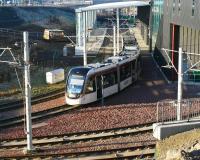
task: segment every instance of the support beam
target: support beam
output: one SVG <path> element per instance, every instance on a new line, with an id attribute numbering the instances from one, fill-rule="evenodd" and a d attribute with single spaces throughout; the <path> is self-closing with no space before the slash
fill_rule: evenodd
<path id="1" fill-rule="evenodd" d="M 26 110 L 26 126 L 27 142 L 27 151 L 29 151 L 33 150 L 32 139 L 32 129 L 31 112 L 31 89 L 30 76 L 30 72 L 29 55 L 29 51 L 28 36 L 28 32 L 23 32 L 24 46 L 24 61 L 25 65 L 24 69 L 25 79 L 25 94 Z"/>
<path id="2" fill-rule="evenodd" d="M 182 58 L 182 48 L 179 48 L 179 54 L 178 63 L 179 61 L 178 66 L 178 85 L 177 100 L 177 120 L 181 120 L 181 111 L 182 95 L 182 88 L 183 78 L 182 65 L 182 61 L 183 63 Z"/>
<path id="3" fill-rule="evenodd" d="M 117 54 L 119 54 L 119 8 L 117 8 L 116 13 L 117 18 L 116 16 L 117 19 Z"/>

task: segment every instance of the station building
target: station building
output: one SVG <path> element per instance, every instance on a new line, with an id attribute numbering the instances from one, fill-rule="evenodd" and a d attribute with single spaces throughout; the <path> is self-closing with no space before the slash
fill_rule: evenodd
<path id="1" fill-rule="evenodd" d="M 200 4 L 200 0 L 151 0 L 150 6 L 139 7 L 138 12 L 139 18 L 141 22 L 141 33 L 145 36 L 149 38 L 149 42 L 150 50 L 152 50 L 154 58 L 168 80 L 173 81 L 177 81 L 177 75 L 174 70 L 174 69 L 170 67 L 166 67 L 169 63 L 169 59 L 165 51 L 161 48 L 178 51 L 180 46 L 184 52 L 195 53 L 195 55 L 183 55 L 183 71 L 195 64 L 198 64 L 184 75 L 184 82 L 200 82 L 200 64 L 198 63 L 200 60 L 200 10 L 199 12 Z M 176 67 L 178 69 L 178 52 L 168 51 L 167 53 Z M 144 17 L 146 14 L 150 15 L 149 19 Z"/>

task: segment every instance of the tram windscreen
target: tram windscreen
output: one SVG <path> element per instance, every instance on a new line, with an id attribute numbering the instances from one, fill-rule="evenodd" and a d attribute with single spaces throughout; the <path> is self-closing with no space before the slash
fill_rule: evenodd
<path id="1" fill-rule="evenodd" d="M 82 75 L 71 75 L 68 80 L 67 92 L 69 93 L 73 93 L 80 94 L 82 90 L 84 83 L 84 76 Z"/>
<path id="2" fill-rule="evenodd" d="M 70 73 L 68 77 L 67 85 L 66 89 L 67 89 L 68 96 L 72 98 L 77 98 L 82 92 L 84 87 L 84 83 L 87 73 L 90 70 L 87 68 L 75 68 L 77 69 L 73 69 Z"/>

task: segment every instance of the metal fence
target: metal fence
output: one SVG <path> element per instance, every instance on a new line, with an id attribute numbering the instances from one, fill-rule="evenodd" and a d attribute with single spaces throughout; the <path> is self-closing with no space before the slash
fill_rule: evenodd
<path id="1" fill-rule="evenodd" d="M 162 122 L 160 123 L 168 122 L 177 121 L 177 101 L 162 101 L 157 103 L 157 122 Z M 200 100 L 198 99 L 192 99 L 188 100 L 182 100 L 181 105 L 181 112 L 180 114 L 181 120 L 186 120 L 190 121 L 191 119 L 200 118 Z"/>

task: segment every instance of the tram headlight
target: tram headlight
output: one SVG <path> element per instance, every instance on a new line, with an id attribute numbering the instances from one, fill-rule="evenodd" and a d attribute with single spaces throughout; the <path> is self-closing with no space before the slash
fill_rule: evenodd
<path id="1" fill-rule="evenodd" d="M 81 97 L 80 96 L 80 94 L 76 93 L 68 93 L 67 96 L 68 97 L 73 99 Z"/>

